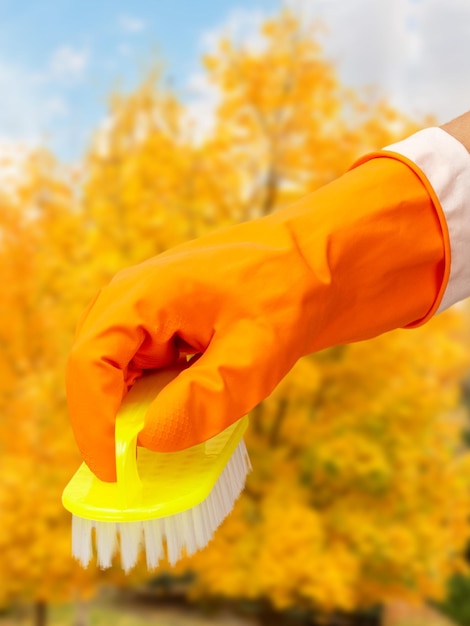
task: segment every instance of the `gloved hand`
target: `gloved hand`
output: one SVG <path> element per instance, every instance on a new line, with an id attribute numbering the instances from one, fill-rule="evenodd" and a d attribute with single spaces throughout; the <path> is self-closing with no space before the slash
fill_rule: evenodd
<path id="1" fill-rule="evenodd" d="M 72 428 L 85 461 L 101 480 L 115 480 L 114 445 L 114 419 L 123 396 L 143 369 L 168 367 L 185 354 L 200 355 L 162 391 L 149 410 L 138 443 L 153 450 L 167 451 L 185 448 L 210 438 L 252 409 L 271 392 L 301 356 L 329 346 L 365 339 L 395 328 L 417 323 L 434 312 L 445 273 L 444 248 L 438 202 L 424 179 L 400 160 L 384 156 L 366 161 L 337 180 L 291 206 L 262 219 L 233 227 L 174 248 L 145 262 L 120 272 L 99 294 L 81 321 L 67 366 L 67 390 Z"/>

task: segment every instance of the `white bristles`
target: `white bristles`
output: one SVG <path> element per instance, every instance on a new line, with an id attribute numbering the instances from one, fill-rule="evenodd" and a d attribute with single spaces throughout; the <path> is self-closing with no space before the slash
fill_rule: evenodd
<path id="1" fill-rule="evenodd" d="M 143 521 L 144 541 L 146 553 L 147 566 L 149 570 L 156 568 L 162 557 L 163 559 L 164 551 L 163 540 L 161 528 L 161 520 L 155 519 L 157 520 Z"/>
<path id="2" fill-rule="evenodd" d="M 176 523 L 175 518 L 178 516 L 171 516 L 163 518 L 164 528 L 164 532 L 166 543 L 168 559 L 171 565 L 174 565 L 178 560 L 181 550 L 181 544 L 184 540 L 183 537 L 179 538 L 177 532 Z"/>
<path id="3" fill-rule="evenodd" d="M 87 566 L 92 556 L 92 529 L 94 522 L 90 520 L 81 518 L 76 516 L 72 516 L 72 553 L 81 563 L 85 567 Z"/>
<path id="4" fill-rule="evenodd" d="M 148 569 L 155 569 L 165 553 L 164 544 L 166 544 L 166 555 L 171 565 L 175 564 L 185 552 L 188 556 L 207 545 L 215 531 L 232 509 L 245 484 L 246 476 L 250 470 L 251 466 L 245 445 L 242 439 L 208 497 L 198 505 L 180 513 L 159 519 L 136 522 L 122 522 L 118 523 L 93 521 L 72 515 L 72 554 L 86 567 L 92 556 L 92 527 L 96 529 L 96 544 L 98 565 L 104 569 L 111 566 L 113 556 L 118 545 L 117 533 L 120 537 L 121 564 L 124 570 L 128 571 L 136 564 L 142 543 L 145 549 Z"/>
<path id="5" fill-rule="evenodd" d="M 185 536 L 185 545 L 186 553 L 190 555 L 196 552 L 198 548 L 195 531 L 194 527 L 192 514 L 192 510 L 187 510 L 182 512 L 180 516 L 181 520 L 181 525 L 183 529 Z"/>
<path id="6" fill-rule="evenodd" d="M 95 522 L 96 535 L 97 557 L 98 564 L 103 570 L 111 566 L 112 558 L 115 551 L 116 537 L 116 524 L 113 522 L 103 522 L 97 523 Z"/>
<path id="7" fill-rule="evenodd" d="M 127 572 L 134 566 L 137 560 L 142 540 L 143 526 L 142 522 L 124 522 L 118 524 L 120 537 L 121 562 L 123 569 Z"/>

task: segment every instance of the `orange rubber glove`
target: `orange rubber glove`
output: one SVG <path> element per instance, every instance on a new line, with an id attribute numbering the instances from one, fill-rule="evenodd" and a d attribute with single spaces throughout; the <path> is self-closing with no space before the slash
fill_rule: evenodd
<path id="1" fill-rule="evenodd" d="M 436 196 L 420 171 L 410 163 L 379 153 L 332 183 L 287 208 L 262 219 L 242 224 L 177 247 L 148 261 L 120 272 L 99 294 L 82 319 L 69 360 L 67 372 L 67 389 L 71 421 L 84 461 L 103 480 L 115 480 L 114 419 L 123 396 L 143 369 L 168 367 L 184 354 L 201 355 L 162 391 L 149 410 L 138 443 L 152 450 L 179 450 L 210 438 L 245 414 L 269 394 L 301 356 L 326 347 L 369 338 L 397 327 L 420 323 L 436 310 L 448 270 L 446 225 Z"/>

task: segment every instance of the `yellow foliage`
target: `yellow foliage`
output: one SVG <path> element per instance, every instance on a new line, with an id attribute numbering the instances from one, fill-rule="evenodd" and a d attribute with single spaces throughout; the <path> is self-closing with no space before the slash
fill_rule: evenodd
<path id="1" fill-rule="evenodd" d="M 55 600 L 70 595 L 75 587 L 88 594 L 100 580 L 129 583 L 120 573 L 83 572 L 69 557 L 69 519 L 60 506 L 60 493 L 79 461 L 67 422 L 63 383 L 64 363 L 76 323 L 87 302 L 117 270 L 212 229 L 265 214 L 343 173 L 361 153 L 391 143 L 419 127 L 384 102 L 371 106 L 339 83 L 334 67 L 325 60 L 315 35 L 300 26 L 294 14 L 285 12 L 263 25 L 264 48 L 254 51 L 223 40 L 218 53 L 205 60 L 208 75 L 221 92 L 213 131 L 196 144 L 187 129 L 184 106 L 152 77 L 133 94 L 114 98 L 108 122 L 98 133 L 77 180 L 61 170 L 52 157 L 41 150 L 30 155 L 12 192 L 0 195 L 0 265 L 4 322 L 0 329 L 0 453 L 0 551 L 1 603 L 16 598 Z M 462 568 L 462 553 L 469 536 L 469 456 L 461 444 L 462 417 L 458 409 L 460 381 L 468 368 L 468 355 L 458 313 L 442 315 L 420 330 L 395 332 L 368 342 L 328 350 L 300 361 L 269 398 L 253 411 L 247 441 L 254 467 L 247 489 L 209 547 L 178 568 L 192 568 L 197 574 L 193 594 L 267 599 L 279 609 L 294 606 L 349 610 L 395 597 L 414 599 L 442 595 L 448 576 Z M 145 576 L 142 566 L 134 572 L 135 578 Z"/>
<path id="2" fill-rule="evenodd" d="M 190 566 L 199 573 L 196 593 L 267 597 L 280 609 L 293 606 L 348 610 L 397 597 L 413 600 L 442 596 L 448 576 L 462 566 L 464 548 L 469 537 L 468 513 L 470 502 L 469 456 L 460 444 L 462 417 L 458 410 L 458 379 L 468 366 L 454 315 L 448 313 L 419 331 L 398 331 L 368 342 L 329 351 L 310 357 L 296 367 L 280 388 L 254 413 L 248 443 L 255 467 L 235 514 L 220 529 L 212 545 L 192 559 Z M 302 384 L 303 396 L 291 392 L 296 388 L 297 370 L 306 366 L 312 373 L 312 388 Z M 304 433 L 304 437 L 290 435 L 291 430 Z M 244 590 L 242 581 L 249 577 L 250 583 Z M 249 545 L 249 559 L 241 557 Z M 302 410 L 302 400 L 309 410 Z"/>

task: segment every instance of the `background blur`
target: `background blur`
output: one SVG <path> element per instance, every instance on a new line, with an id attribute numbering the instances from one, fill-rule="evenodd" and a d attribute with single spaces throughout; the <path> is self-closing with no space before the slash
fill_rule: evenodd
<path id="1" fill-rule="evenodd" d="M 329 350 L 302 360 L 269 398 L 253 412 L 247 442 L 254 468 L 242 497 L 207 549 L 172 569 L 166 565 L 149 574 L 141 564 L 126 577 L 118 570 L 81 569 L 70 557 L 70 517 L 61 507 L 60 493 L 80 462 L 67 420 L 63 383 L 64 363 L 81 310 L 117 270 L 212 229 L 266 214 L 342 174 L 359 155 L 397 140 L 426 125 L 443 122 L 469 109 L 470 5 L 466 0 L 312 0 L 308 1 L 238 0 L 95 2 L 0 0 L 0 276 L 2 281 L 0 343 L 0 624 L 73 625 L 154 623 L 163 626 L 349 624 L 399 626 L 470 623 L 470 583 L 467 555 L 470 505 L 470 466 L 468 425 L 470 346 L 466 305 L 450 310 L 419 330 L 394 332 L 372 341 Z"/>

